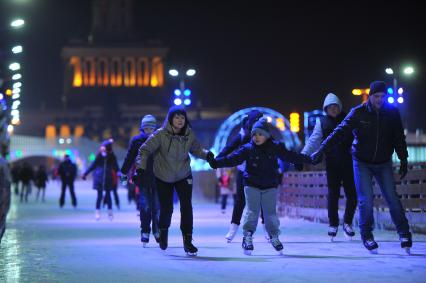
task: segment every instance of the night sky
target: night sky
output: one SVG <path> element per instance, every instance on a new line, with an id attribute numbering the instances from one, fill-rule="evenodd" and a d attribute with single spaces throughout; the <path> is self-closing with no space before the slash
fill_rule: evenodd
<path id="1" fill-rule="evenodd" d="M 232 111 L 251 106 L 264 106 L 273 108 L 287 116 L 292 110 L 301 112 L 321 108 L 326 93 L 333 92 L 341 98 L 346 110 L 361 102 L 361 98 L 351 95 L 352 88 L 366 88 L 372 80 L 389 80 L 383 70 L 389 66 L 399 70 L 411 63 L 417 71 L 413 77 L 398 79 L 407 92 L 404 115 L 408 115 L 408 129 L 426 128 L 426 117 L 424 110 L 426 103 L 426 9 L 418 2 L 401 1 L 393 3 L 359 4 L 334 3 L 325 1 L 289 5 L 282 1 L 240 2 L 223 3 L 219 1 L 175 1 L 171 2 L 139 0 L 135 8 L 135 27 L 142 40 L 159 40 L 170 49 L 166 64 L 171 65 L 190 66 L 197 69 L 197 75 L 191 82 L 193 93 L 206 106 L 220 106 L 226 104 Z M 20 40 L 24 42 L 25 54 L 23 58 L 25 93 L 23 97 L 23 109 L 39 109 L 42 102 L 49 107 L 59 105 L 63 79 L 63 64 L 60 57 L 60 49 L 72 38 L 86 38 L 90 31 L 90 0 L 1 0 L 0 13 L 2 25 L 6 25 L 11 15 L 25 16 L 27 27 L 18 34 L 6 33 L 0 30 L 5 41 L 1 42 L 2 48 L 6 43 Z"/>

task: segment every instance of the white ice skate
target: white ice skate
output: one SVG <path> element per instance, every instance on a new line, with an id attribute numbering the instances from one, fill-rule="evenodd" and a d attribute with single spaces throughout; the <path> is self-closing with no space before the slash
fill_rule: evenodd
<path id="1" fill-rule="evenodd" d="M 101 210 L 97 209 L 95 211 L 95 218 L 98 222 L 99 221 L 101 217 L 100 211 Z"/>
<path id="2" fill-rule="evenodd" d="M 362 241 L 367 250 L 372 254 L 378 254 L 378 245 L 376 241 L 372 238 Z"/>
<path id="3" fill-rule="evenodd" d="M 231 224 L 229 231 L 226 235 L 225 238 L 226 238 L 228 243 L 231 243 L 236 234 L 238 230 L 239 225 L 232 223 Z"/>
<path id="4" fill-rule="evenodd" d="M 110 208 L 108 211 L 108 216 L 110 221 L 114 220 L 113 219 L 113 212 Z"/>
<path id="5" fill-rule="evenodd" d="M 336 237 L 338 229 L 338 227 L 336 226 L 329 226 L 328 235 L 329 237 L 330 235 L 330 241 L 333 242 L 335 237 Z"/>
<path id="6" fill-rule="evenodd" d="M 351 225 L 344 223 L 343 225 L 343 229 L 345 237 L 346 238 L 351 241 L 353 236 L 355 236 L 355 232 L 353 230 Z"/>
<path id="7" fill-rule="evenodd" d="M 283 255 L 283 246 L 278 237 L 279 236 L 274 236 L 276 237 L 272 237 L 270 241 L 271 243 L 271 244 L 275 250 L 279 255 Z"/>
<path id="8" fill-rule="evenodd" d="M 264 232 L 264 236 L 268 243 L 271 242 L 271 238 L 268 232 L 267 232 L 265 224 L 262 224 L 263 232 Z"/>
<path id="9" fill-rule="evenodd" d="M 246 234 L 248 235 L 243 236 L 242 246 L 245 255 L 251 255 L 254 249 L 253 240 L 252 234 L 250 233 Z"/>

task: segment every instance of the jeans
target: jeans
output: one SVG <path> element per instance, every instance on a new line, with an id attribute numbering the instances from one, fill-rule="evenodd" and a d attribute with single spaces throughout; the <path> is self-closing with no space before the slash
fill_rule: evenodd
<path id="1" fill-rule="evenodd" d="M 277 188 L 273 188 L 261 190 L 254 187 L 247 186 L 244 188 L 247 207 L 243 228 L 244 235 L 247 235 L 248 232 L 255 233 L 261 208 L 263 209 L 265 225 L 266 230 L 271 237 L 277 237 L 280 233 L 279 227 L 280 223 L 276 212 L 277 192 L 278 192 Z"/>
<path id="2" fill-rule="evenodd" d="M 142 233 L 151 233 L 151 222 L 152 224 L 152 230 L 153 234 L 158 234 L 158 230 L 160 210 L 160 206 L 156 189 L 152 186 L 144 186 L 140 185 L 139 188 L 139 197 L 140 217 L 140 221 L 141 225 L 140 225 Z"/>
<path id="3" fill-rule="evenodd" d="M 176 190 L 179 199 L 181 216 L 180 227 L 182 234 L 192 234 L 193 230 L 193 219 L 192 196 L 192 176 L 190 176 L 174 183 L 168 183 L 156 178 L 157 190 L 160 206 L 159 229 L 168 229 L 170 226 L 172 217 L 173 209 L 173 198 L 174 190 Z"/>
<path id="4" fill-rule="evenodd" d="M 77 205 L 77 201 L 74 189 L 74 184 L 71 180 L 71 182 L 67 181 L 62 181 L 61 189 L 61 193 L 59 201 L 60 207 L 64 206 L 65 202 L 65 196 L 66 188 L 67 186 L 69 187 L 71 198 L 72 204 L 75 208 Z"/>
<path id="5" fill-rule="evenodd" d="M 103 199 L 103 192 L 105 192 L 105 196 L 104 201 L 107 205 L 108 209 L 111 210 L 112 208 L 111 191 L 112 190 L 106 190 L 98 189 L 97 192 L 96 209 L 100 210 L 101 203 Z"/>
<path id="6" fill-rule="evenodd" d="M 371 164 L 359 161 L 353 160 L 354 174 L 359 206 L 359 224 L 361 236 L 363 240 L 374 237 L 372 233 L 374 221 L 373 213 L 374 197 L 373 192 L 372 177 L 375 178 L 380 188 L 381 192 L 389 207 L 392 220 L 396 227 L 398 233 L 400 237 L 404 237 L 410 235 L 408 222 L 405 215 L 405 211 L 401 204 L 399 197 L 396 192 L 396 188 L 393 177 L 392 161 L 381 164 Z"/>

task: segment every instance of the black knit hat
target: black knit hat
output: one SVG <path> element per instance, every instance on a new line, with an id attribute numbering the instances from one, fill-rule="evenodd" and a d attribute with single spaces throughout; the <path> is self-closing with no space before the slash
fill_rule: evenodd
<path id="1" fill-rule="evenodd" d="M 107 152 L 111 152 L 112 151 L 113 139 L 108 139 L 104 141 L 103 141 L 101 145 L 101 146 L 105 147 L 105 148 Z"/>
<path id="2" fill-rule="evenodd" d="M 258 133 L 268 138 L 271 136 L 270 131 L 270 125 L 266 118 L 262 117 L 256 122 L 254 124 L 252 128 L 251 133 L 252 136 L 257 133 Z"/>
<path id="3" fill-rule="evenodd" d="M 381 81 L 373 81 L 370 85 L 370 90 L 369 95 L 373 95 L 373 94 L 381 92 L 385 93 L 387 92 L 386 90 L 387 86 L 385 82 Z"/>

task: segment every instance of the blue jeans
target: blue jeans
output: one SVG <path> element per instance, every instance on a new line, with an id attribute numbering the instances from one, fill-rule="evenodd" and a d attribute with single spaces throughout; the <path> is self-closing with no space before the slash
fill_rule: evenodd
<path id="1" fill-rule="evenodd" d="M 399 197 L 396 192 L 391 161 L 381 164 L 371 164 L 359 161 L 353 160 L 354 174 L 355 183 L 358 197 L 359 211 L 359 226 L 362 239 L 373 238 L 373 233 L 372 235 L 374 221 L 373 212 L 374 199 L 373 192 L 372 177 L 375 178 L 380 188 L 382 195 L 388 204 L 392 220 L 396 227 L 398 234 L 402 237 L 410 235 L 408 222 L 405 216 L 405 211 L 401 204 Z"/>
<path id="2" fill-rule="evenodd" d="M 157 191 L 153 186 L 140 186 L 139 200 L 141 229 L 142 233 L 151 233 L 151 221 L 152 223 L 152 230 L 153 234 L 158 234 L 158 227 L 160 211 L 160 208 Z"/>

